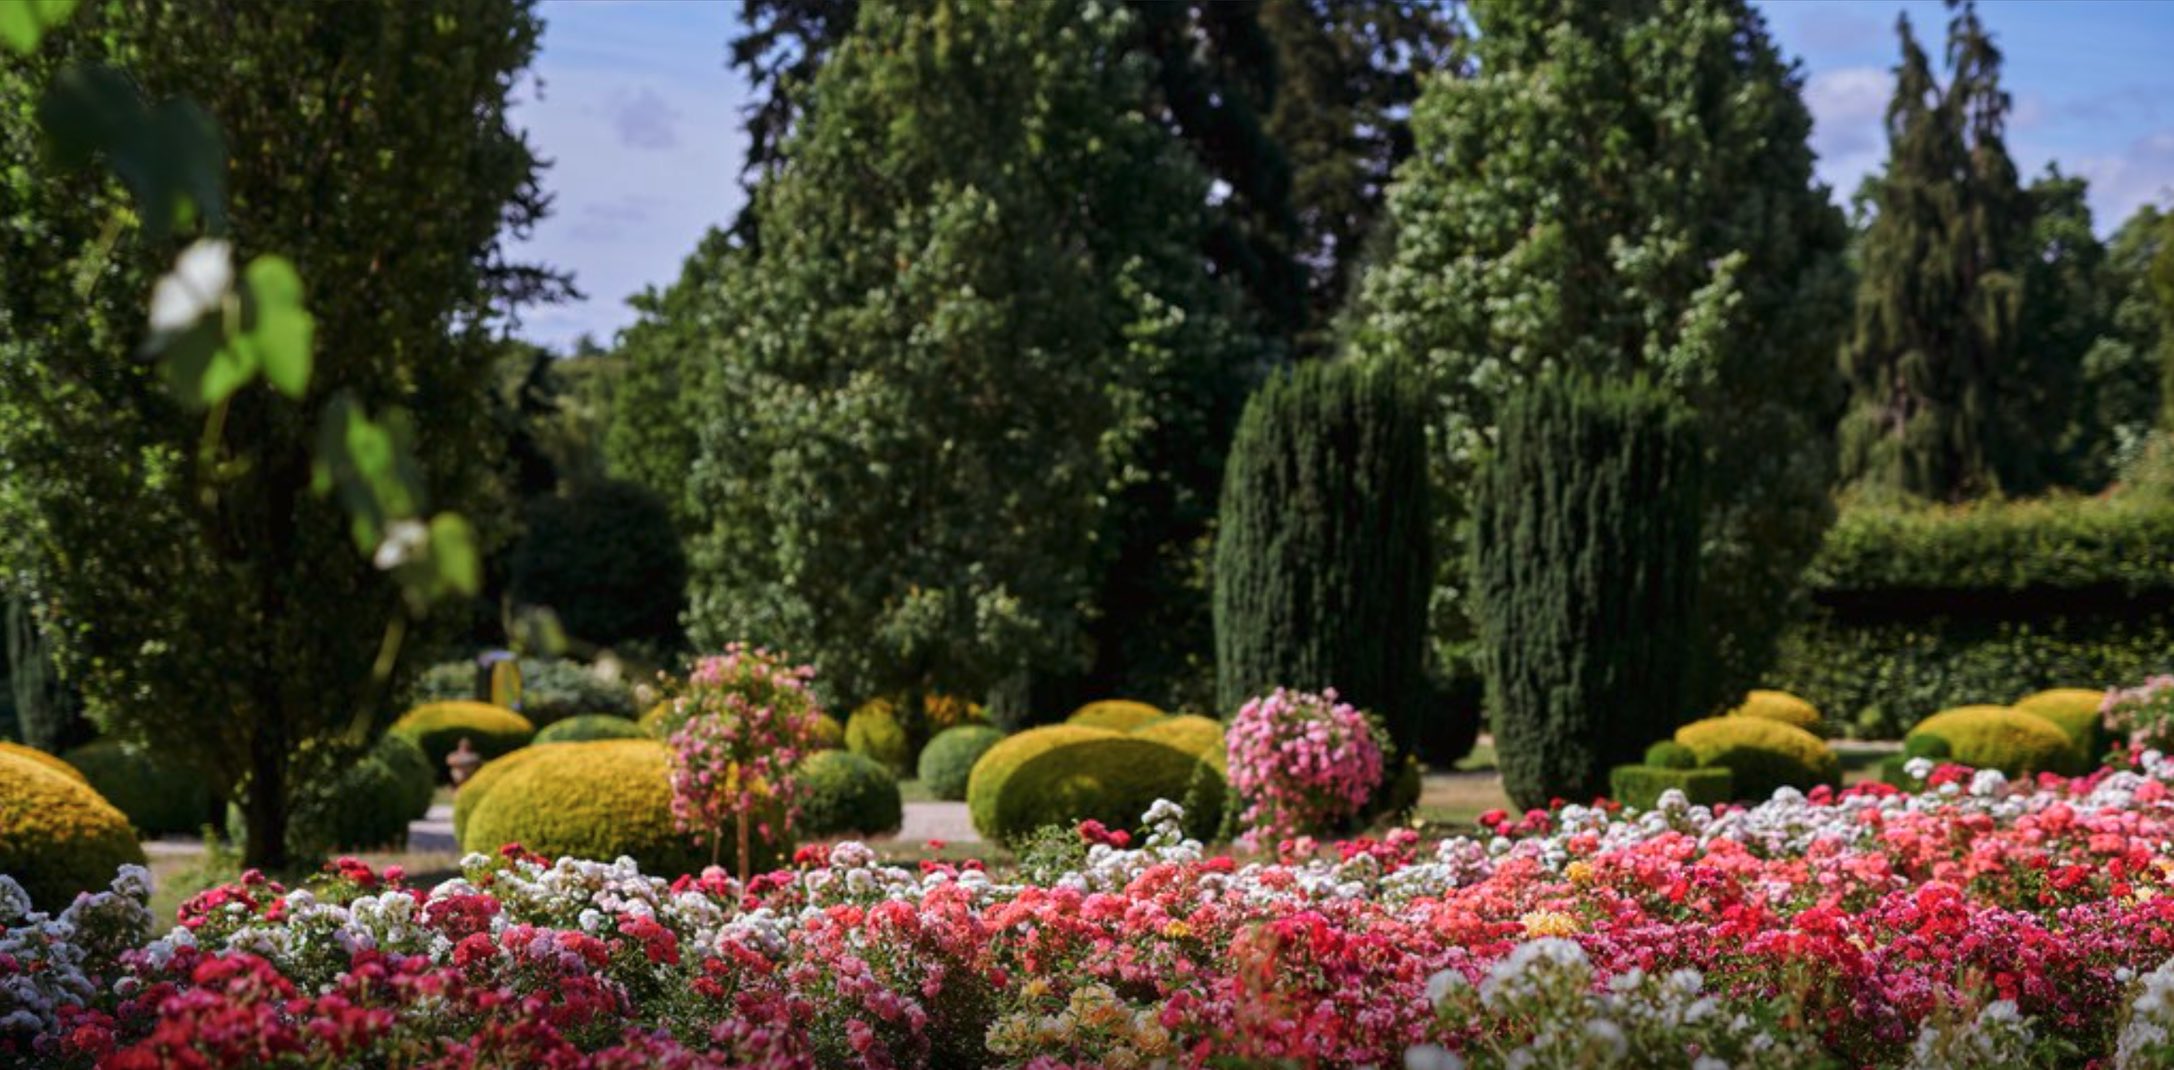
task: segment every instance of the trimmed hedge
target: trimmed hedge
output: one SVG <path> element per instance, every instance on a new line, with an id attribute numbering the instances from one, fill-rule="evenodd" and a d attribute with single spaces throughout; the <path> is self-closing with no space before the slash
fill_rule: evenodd
<path id="1" fill-rule="evenodd" d="M 1682 770 L 1697 768 L 1699 764 L 1698 753 L 1672 740 L 1664 740 L 1653 744 L 1647 748 L 1642 765 L 1653 768 Z"/>
<path id="2" fill-rule="evenodd" d="M 888 702 L 877 701 L 864 704 L 849 716 L 844 729 L 844 742 L 847 750 L 880 763 L 896 775 L 904 775 L 911 767 L 913 757 L 907 736 Z"/>
<path id="3" fill-rule="evenodd" d="M 1209 839 L 1220 822 L 1227 790 L 1211 765 L 1195 755 L 1163 743 L 1087 726 L 1059 725 L 1014 734 L 982 756 L 969 780 L 968 807 L 976 829 L 987 839 L 1007 845 L 1018 844 L 1046 825 L 1071 826 L 1092 818 L 1112 828 L 1132 829 L 1157 798 L 1184 802 L 1190 795 L 1199 805 L 1187 811 L 1188 832 Z"/>
<path id="4" fill-rule="evenodd" d="M 387 733 L 372 748 L 328 780 L 303 793 L 291 815 L 288 839 L 290 850 L 302 858 L 315 858 L 330 852 L 405 846 L 409 823 L 427 812 L 436 782 L 420 747 L 404 736 Z"/>
<path id="5" fill-rule="evenodd" d="M 826 750 L 814 753 L 800 763 L 795 776 L 804 793 L 795 832 L 812 838 L 846 835 L 879 836 L 896 832 L 902 826 L 903 804 L 896 778 L 879 763 L 848 751 Z"/>
<path id="6" fill-rule="evenodd" d="M 675 828 L 671 813 L 667 746 L 650 740 L 601 740 L 540 748 L 538 755 L 502 774 L 469 814 L 461 840 L 463 850 L 493 852 L 506 843 L 516 843 L 543 856 L 611 860 L 624 855 L 633 858 L 645 873 L 668 877 L 698 871 L 710 862 L 709 850 Z M 758 852 L 756 871 L 767 869 L 785 852 L 780 844 Z M 732 854 L 729 842 L 719 856 L 721 863 Z"/>
<path id="7" fill-rule="evenodd" d="M 2017 700 L 2013 705 L 2015 709 L 2042 717 L 2063 730 L 2071 739 L 2085 768 L 2096 766 L 2106 754 L 2109 740 L 2101 709 L 2106 691 L 2081 688 L 2057 688 L 2034 693 Z"/>
<path id="8" fill-rule="evenodd" d="M 549 752 L 546 748 L 526 747 L 486 762 L 479 766 L 456 791 L 453 806 L 453 827 L 456 842 L 462 842 L 468 818 L 495 784 L 508 773 Z"/>
<path id="9" fill-rule="evenodd" d="M 117 740 L 103 738 L 66 752 L 62 757 L 86 779 L 90 786 L 126 815 L 134 829 L 152 836 L 171 833 L 197 834 L 207 825 L 219 825 L 224 807 L 201 772 L 164 761 L 142 749 L 126 747 Z"/>
<path id="10" fill-rule="evenodd" d="M 1653 809 L 1664 792 L 1671 789 L 1681 790 L 1692 805 L 1710 805 L 1730 801 L 1734 796 L 1734 779 L 1731 771 L 1724 767 L 1688 768 L 1665 768 L 1646 765 L 1627 765 L 1614 768 L 1610 774 L 1611 797 L 1627 807 L 1643 810 Z"/>
<path id="11" fill-rule="evenodd" d="M 2020 593 L 2036 591 L 2111 592 L 2127 597 L 2174 592 L 2174 557 L 2164 549 L 2174 543 L 2174 506 L 2141 498 L 2049 498 L 1935 507 L 1856 506 L 1845 510 L 1828 533 L 1806 579 L 1830 602 L 1905 598 L 1910 593 L 1967 591 Z"/>
<path id="12" fill-rule="evenodd" d="M 1912 731 L 1912 736 L 1931 736 L 1944 740 L 1950 749 L 1950 760 L 1973 767 L 1997 769 L 2011 777 L 2026 777 L 2042 772 L 2073 774 L 2082 768 L 2072 739 L 2060 728 L 2044 718 L 2007 707 L 1978 705 L 1945 710 L 1923 720 Z"/>
<path id="13" fill-rule="evenodd" d="M 1735 793 L 1741 798 L 1765 800 L 1782 786 L 1806 790 L 1820 784 L 1839 785 L 1840 777 L 1839 759 L 1819 738 L 1806 731 L 1779 722 L 1749 717 L 1717 717 L 1694 722 L 1677 729 L 1674 741 L 1694 751 L 1702 767 L 1725 767 L 1733 773 Z"/>
<path id="14" fill-rule="evenodd" d="M 90 783 L 86 776 L 73 765 L 62 758 L 33 747 L 8 741 L 0 741 L 0 756 L 8 756 L 28 761 L 86 785 Z"/>
<path id="15" fill-rule="evenodd" d="M 1220 721 L 1195 714 L 1187 714 L 1168 718 L 1142 726 L 1127 733 L 1137 738 L 1149 739 L 1171 745 L 1207 760 L 1220 771 L 1227 765 L 1227 752 L 1224 726 Z"/>
<path id="16" fill-rule="evenodd" d="M 539 745 L 607 739 L 647 739 L 651 736 L 640 724 L 627 718 L 604 714 L 585 714 L 552 723 L 538 731 L 531 745 Z"/>
<path id="17" fill-rule="evenodd" d="M 79 893 L 107 888 L 120 865 L 146 863 L 126 816 L 93 790 L 71 766 L 66 773 L 15 755 L 12 750 L 0 755 L 0 871 L 15 879 L 29 895 L 35 908 L 57 915 Z"/>
<path id="18" fill-rule="evenodd" d="M 1779 722 L 1817 734 L 1822 726 L 1822 720 L 1819 710 L 1806 700 L 1784 691 L 1762 689 L 1749 691 L 1743 702 L 1729 711 L 1730 715 L 1757 717 Z"/>
<path id="19" fill-rule="evenodd" d="M 982 755 L 1002 741 L 1006 736 L 1001 730 L 983 725 L 966 724 L 950 728 L 938 733 L 922 750 L 917 763 L 918 780 L 938 799 L 957 801 L 966 799 L 969 780 L 974 767 Z"/>
<path id="20" fill-rule="evenodd" d="M 1163 719 L 1168 714 L 1151 704 L 1129 700 L 1100 700 L 1083 705 L 1068 716 L 1065 723 L 1108 729 L 1128 733 Z"/>
<path id="21" fill-rule="evenodd" d="M 534 725 L 522 715 L 506 708 L 470 701 L 448 701 L 419 706 L 406 713 L 391 728 L 389 732 L 407 737 L 421 747 L 438 779 L 449 779 L 449 771 L 444 759 L 457 747 L 461 738 L 468 738 L 473 747 L 486 761 L 528 744 L 535 735 Z"/>

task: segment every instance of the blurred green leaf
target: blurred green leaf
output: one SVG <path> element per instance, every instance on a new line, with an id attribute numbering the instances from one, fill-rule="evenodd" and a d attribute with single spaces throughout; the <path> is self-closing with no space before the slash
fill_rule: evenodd
<path id="1" fill-rule="evenodd" d="M 465 518 L 456 513 L 444 512 L 433 518 L 430 524 L 430 551 L 439 576 L 448 589 L 473 597 L 481 588 L 481 556 L 474 530 Z"/>
<path id="2" fill-rule="evenodd" d="M 78 0 L 6 0 L 0 3 L 0 42 L 18 53 L 27 54 L 34 52 L 45 31 L 66 21 L 76 8 Z"/>
<path id="3" fill-rule="evenodd" d="M 312 345 L 315 319 L 304 307 L 302 279 L 291 264 L 279 256 L 261 256 L 251 262 L 244 275 L 245 316 L 243 333 L 231 341 L 231 346 L 248 352 L 250 361 L 261 368 L 272 386 L 297 401 L 306 394 L 313 367 Z"/>
<path id="4" fill-rule="evenodd" d="M 100 156 L 132 194 L 147 235 L 156 241 L 200 216 L 211 233 L 222 233 L 227 225 L 223 201 L 225 145 L 217 123 L 196 103 L 176 98 L 148 109 L 136 84 L 127 74 L 102 65 L 73 65 L 56 76 L 39 103 L 37 115 L 57 163 L 64 167 L 83 167 Z"/>

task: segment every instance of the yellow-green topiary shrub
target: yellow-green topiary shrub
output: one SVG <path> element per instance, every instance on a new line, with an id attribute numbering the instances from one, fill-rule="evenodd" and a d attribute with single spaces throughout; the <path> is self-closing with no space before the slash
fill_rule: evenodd
<path id="1" fill-rule="evenodd" d="M 86 785 L 90 782 L 83 773 L 65 760 L 36 748 L 6 740 L 0 740 L 0 756 L 8 756 L 26 760 Z"/>
<path id="2" fill-rule="evenodd" d="M 637 723 L 652 736 L 661 739 L 666 738 L 671 732 L 670 720 L 674 714 L 676 700 L 667 698 L 654 704 L 637 718 Z"/>
<path id="3" fill-rule="evenodd" d="M 1820 784 L 1839 784 L 1840 771 L 1838 758 L 1819 738 L 1802 729 L 1765 718 L 1725 716 L 1696 721 L 1678 728 L 1674 740 L 1694 752 L 1700 766 L 1729 768 L 1738 797 L 1756 800 L 1769 798 L 1776 789 L 1786 786 L 1804 790 Z"/>
<path id="4" fill-rule="evenodd" d="M 668 876 L 697 871 L 712 861 L 707 846 L 698 847 L 693 836 L 676 830 L 672 819 L 667 746 L 651 740 L 606 740 L 550 746 L 496 778 L 468 815 L 460 840 L 464 851 L 494 852 L 510 842 L 552 859 L 565 856 L 606 861 L 625 856 L 633 858 L 645 873 Z M 757 867 L 775 862 L 774 849 Z"/>
<path id="5" fill-rule="evenodd" d="M 143 864 L 146 860 L 125 816 L 83 782 L 80 777 L 10 754 L 0 755 L 0 870 L 22 885 L 36 908 L 57 915 L 79 893 L 107 888 L 121 864 Z"/>
<path id="6" fill-rule="evenodd" d="M 548 748 L 529 747 L 520 749 L 482 764 L 456 789 L 453 806 L 453 827 L 456 842 L 462 842 L 468 818 L 495 784 L 507 774 L 539 756 L 548 752 Z"/>
<path id="7" fill-rule="evenodd" d="M 1002 731 L 988 725 L 961 724 L 937 733 L 923 749 L 917 760 L 917 775 L 924 788 L 938 800 L 965 800 L 972 770 L 982 755 L 1006 738 Z"/>
<path id="8" fill-rule="evenodd" d="M 1190 792 L 1197 805 L 1186 814 L 1190 833 L 1204 838 L 1212 834 L 1220 816 L 1226 788 L 1219 773 L 1199 756 L 1165 743 L 1082 725 L 1059 725 L 1016 734 L 989 750 L 975 766 L 968 787 L 969 813 L 977 830 L 987 839 L 1016 845 L 1046 825 L 1070 826 L 1093 818 L 1112 828 L 1134 829 L 1156 799 L 1185 800 Z"/>
<path id="9" fill-rule="evenodd" d="M 1088 703 L 1075 710 L 1066 720 L 1067 724 L 1109 729 L 1121 732 L 1130 732 L 1167 717 L 1165 712 L 1150 704 L 1129 700 L 1103 700 Z"/>
<path id="10" fill-rule="evenodd" d="M 816 751 L 846 749 L 845 726 L 834 717 L 828 714 L 817 714 L 815 728 L 811 737 L 810 747 Z"/>
<path id="11" fill-rule="evenodd" d="M 533 740 L 531 745 L 542 745 L 592 741 L 602 739 L 648 739 L 653 737 L 634 720 L 609 714 L 583 714 L 560 720 L 539 730 Z"/>
<path id="12" fill-rule="evenodd" d="M 1787 692 L 1775 690 L 1751 690 L 1741 704 L 1729 711 L 1731 716 L 1755 717 L 1783 723 L 1817 735 L 1823 721 L 1819 710 L 1808 701 Z"/>
<path id="13" fill-rule="evenodd" d="M 2095 767 L 2106 754 L 2109 741 L 2102 708 L 2106 693 L 2100 690 L 2077 688 L 2061 688 L 2042 691 L 2020 698 L 2013 708 L 2048 720 L 2070 737 L 2084 768 Z"/>
<path id="14" fill-rule="evenodd" d="M 844 727 L 845 749 L 884 765 L 896 776 L 907 775 L 913 757 L 905 731 L 897 719 L 890 701 L 878 699 L 864 704 L 850 715 Z"/>
<path id="15" fill-rule="evenodd" d="M 1207 760 L 1220 771 L 1226 768 L 1227 756 L 1224 727 L 1220 721 L 1195 714 L 1185 714 L 1161 719 L 1144 725 L 1127 733 L 1135 737 L 1165 743 Z"/>
<path id="16" fill-rule="evenodd" d="M 416 706 L 394 723 L 389 732 L 407 737 L 421 747 L 439 780 L 449 779 L 449 772 L 444 759 L 457 748 L 460 739 L 467 738 L 474 750 L 487 760 L 527 745 L 533 739 L 536 730 L 530 721 L 515 711 L 486 703 L 467 701 L 445 701 Z"/>
<path id="17" fill-rule="evenodd" d="M 2022 777 L 2044 772 L 2070 774 L 2080 771 L 2081 761 L 2072 739 L 2051 721 L 2037 715 L 2002 706 L 1976 705 L 1945 710 L 1921 721 L 1910 731 L 1909 738 L 1936 737 L 1947 744 L 1951 761 L 1978 768 L 1997 769 L 2011 777 Z"/>

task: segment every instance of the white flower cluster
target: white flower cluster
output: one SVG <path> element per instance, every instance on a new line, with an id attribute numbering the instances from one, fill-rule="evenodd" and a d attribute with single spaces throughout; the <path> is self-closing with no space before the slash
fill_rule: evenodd
<path id="1" fill-rule="evenodd" d="M 2143 1070 L 2174 1065 L 2174 958 L 2140 979 L 2138 991 L 2129 1008 L 2129 1017 L 2119 1036 L 2114 1065 L 2119 1070 Z"/>
<path id="2" fill-rule="evenodd" d="M 16 1040 L 26 1045 L 32 1038 L 56 1029 L 60 1007 L 89 1000 L 97 987 L 93 978 L 113 973 L 112 967 L 122 953 L 142 946 L 148 941 L 154 919 L 147 906 L 151 888 L 148 872 L 142 866 L 123 865 L 107 891 L 81 895 L 56 917 L 32 910 L 29 896 L 13 878 L 0 874 L 0 952 L 0 1034 L 0 1041 Z"/>
<path id="3" fill-rule="evenodd" d="M 1922 1024 L 1912 1047 L 1911 1057 L 1902 1070 L 2000 1070 L 2007 1067 L 2030 1065 L 2035 1036 L 2031 1020 L 2022 1015 L 2013 1000 L 1997 1000 L 1984 1005 L 1974 1017 L 1939 1016 Z"/>

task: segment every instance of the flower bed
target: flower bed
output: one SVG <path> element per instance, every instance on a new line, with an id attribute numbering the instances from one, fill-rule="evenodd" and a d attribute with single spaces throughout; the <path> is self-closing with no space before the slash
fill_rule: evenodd
<path id="1" fill-rule="evenodd" d="M 1283 844 L 1284 861 L 1241 864 L 1182 839 L 1174 806 L 1160 803 L 1134 849 L 1102 836 L 1070 871 L 1042 885 L 1003 883 L 972 864 L 887 868 L 862 844 L 804 848 L 792 867 L 740 884 L 719 870 L 666 883 L 623 864 L 472 855 L 465 877 L 422 892 L 350 861 L 312 890 L 286 890 L 255 876 L 192 899 L 173 932 L 154 938 L 140 869 L 49 922 L 0 880 L 0 1063 L 40 1066 L 264 1065 L 303 1055 L 330 1065 L 996 1066 L 1799 1065 L 2163 1065 L 2174 1050 L 2173 762 L 2148 753 L 2130 770 L 2020 784 L 1944 766 L 1921 794 L 1873 784 L 1714 812 L 1673 799 L 1635 816 L 1587 808 L 1486 817 L 1489 834 L 1423 846 L 1410 830 L 1338 844 L 1335 858 L 1306 858 L 1307 842 Z"/>

